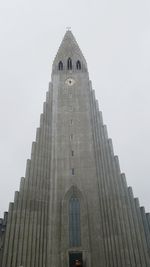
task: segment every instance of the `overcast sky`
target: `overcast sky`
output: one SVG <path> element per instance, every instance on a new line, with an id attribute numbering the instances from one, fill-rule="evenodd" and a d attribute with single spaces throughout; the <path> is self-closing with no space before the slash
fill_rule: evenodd
<path id="1" fill-rule="evenodd" d="M 108 128 L 108 133 L 113 141 L 115 154 L 119 155 L 121 170 L 126 173 L 128 185 L 133 187 L 134 195 L 140 199 L 140 203 L 145 206 L 147 211 L 150 211 L 150 106 L 149 102 L 150 96 L 150 0 L 144 0 L 108 0 L 104 1 L 98 0 L 54 0 L 0 0 L 0 124 L 1 128 L 0 133 L 0 217 L 6 209 L 7 211 L 9 202 L 13 201 L 14 191 L 19 190 L 20 179 L 25 173 L 26 159 L 30 158 L 31 144 L 35 139 L 36 129 L 39 125 L 39 119 L 49 82 L 51 78 L 51 66 L 58 48 L 68 26 L 70 26 L 82 51 L 88 63 L 89 74 L 99 102 L 100 109 L 103 113 L 104 121 Z"/>

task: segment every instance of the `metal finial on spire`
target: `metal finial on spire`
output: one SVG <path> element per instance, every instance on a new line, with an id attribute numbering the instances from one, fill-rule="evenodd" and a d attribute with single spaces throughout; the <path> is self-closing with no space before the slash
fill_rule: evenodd
<path id="1" fill-rule="evenodd" d="M 69 32 L 71 29 L 71 27 L 66 27 L 66 28 Z"/>

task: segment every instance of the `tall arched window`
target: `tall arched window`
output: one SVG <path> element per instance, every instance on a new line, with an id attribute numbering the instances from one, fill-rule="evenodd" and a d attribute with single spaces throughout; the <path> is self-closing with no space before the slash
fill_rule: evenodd
<path id="1" fill-rule="evenodd" d="M 72 70 L 72 62 L 71 58 L 68 58 L 67 65 L 68 70 Z"/>
<path id="2" fill-rule="evenodd" d="M 79 71 L 81 68 L 81 62 L 78 60 L 76 64 L 76 67 Z"/>
<path id="3" fill-rule="evenodd" d="M 69 239 L 70 247 L 76 247 L 81 245 L 81 241 L 80 220 L 80 203 L 78 198 L 74 195 L 73 194 L 69 201 Z"/>
<path id="4" fill-rule="evenodd" d="M 63 64 L 61 60 L 58 65 L 58 69 L 61 70 L 63 70 Z"/>

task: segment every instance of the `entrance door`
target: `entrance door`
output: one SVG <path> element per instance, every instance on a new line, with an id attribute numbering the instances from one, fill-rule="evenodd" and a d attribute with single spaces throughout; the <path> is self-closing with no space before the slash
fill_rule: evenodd
<path id="1" fill-rule="evenodd" d="M 70 252 L 69 255 L 69 267 L 83 267 L 82 252 Z"/>

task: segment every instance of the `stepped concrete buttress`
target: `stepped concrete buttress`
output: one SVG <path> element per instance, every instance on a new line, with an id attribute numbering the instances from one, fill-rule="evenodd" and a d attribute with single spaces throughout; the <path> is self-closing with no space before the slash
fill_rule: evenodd
<path id="1" fill-rule="evenodd" d="M 32 144 L 31 159 L 27 159 L 27 164 L 25 177 L 21 178 L 20 189 L 15 194 L 14 202 L 9 204 L 9 211 L 4 220 L 0 219 L 0 267 L 6 267 L 82 267 L 150 267 L 150 216 L 139 204 L 138 199 L 135 199 L 131 188 L 127 187 L 125 175 L 120 172 L 118 157 L 114 155 L 112 143 L 107 134 L 107 129 L 103 122 L 102 117 L 89 77 L 86 61 L 72 33 L 68 30 L 65 35 L 52 65 L 52 76 L 40 120 L 40 126 L 37 130 L 36 139 Z"/>

